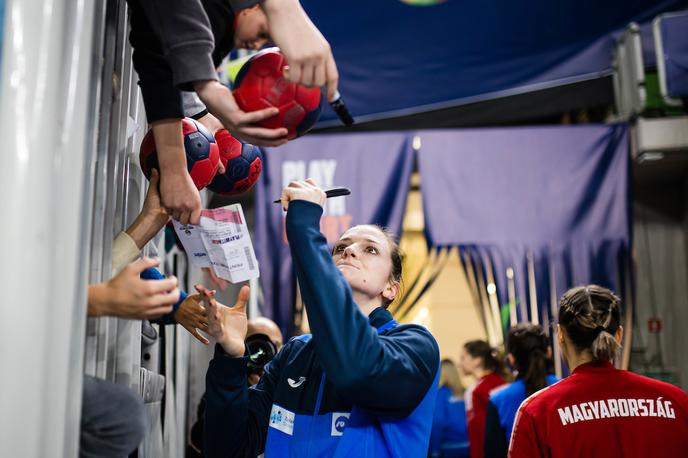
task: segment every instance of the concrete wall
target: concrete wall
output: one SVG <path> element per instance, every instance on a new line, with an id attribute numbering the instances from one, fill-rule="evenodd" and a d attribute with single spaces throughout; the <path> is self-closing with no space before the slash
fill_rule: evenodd
<path id="1" fill-rule="evenodd" d="M 669 181 L 655 180 L 635 183 L 633 209 L 634 249 L 637 277 L 636 322 L 633 344 L 632 370 L 679 384 L 684 390 L 688 387 L 688 338 L 685 328 L 688 321 L 688 187 L 685 179 Z M 650 332 L 648 326 L 649 319 L 658 319 L 663 327 L 659 333 Z"/>

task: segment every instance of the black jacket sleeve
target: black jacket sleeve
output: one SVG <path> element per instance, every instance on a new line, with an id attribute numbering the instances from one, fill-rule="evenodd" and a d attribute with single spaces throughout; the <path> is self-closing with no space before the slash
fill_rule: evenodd
<path id="1" fill-rule="evenodd" d="M 164 56 L 172 71 L 174 85 L 184 90 L 193 91 L 192 83 L 196 81 L 217 79 L 212 53 L 215 46 L 215 42 L 210 21 L 201 0 L 146 0 L 141 3 L 152 28 L 160 39 Z M 237 12 L 259 3 L 259 0 L 228 0 L 228 4 L 232 11 Z"/>
<path id="2" fill-rule="evenodd" d="M 378 415 L 400 417 L 409 415 L 421 401 L 434 381 L 439 365 L 439 349 L 432 335 L 425 329 L 419 326 L 409 326 L 388 335 L 379 335 L 359 309 L 353 299 L 349 285 L 333 263 L 325 238 L 318 229 L 323 208 L 313 203 L 297 200 L 290 203 L 286 219 L 286 232 L 299 285 L 307 312 L 315 349 L 327 376 L 334 384 L 339 394 L 353 403 Z"/>
<path id="3" fill-rule="evenodd" d="M 127 0 L 130 8 L 130 22 L 131 28 L 129 37 L 133 50 L 132 60 L 139 79 L 139 84 L 142 93 L 147 119 L 149 123 L 164 119 L 184 117 L 181 92 L 174 86 L 172 72 L 164 56 L 161 42 L 151 25 L 142 6 L 149 0 Z"/>
<path id="4" fill-rule="evenodd" d="M 143 0 L 140 4 L 152 29 L 159 39 L 164 57 L 168 63 L 173 75 L 173 84 L 186 90 L 192 90 L 191 83 L 195 81 L 217 79 L 211 56 L 214 47 L 214 43 L 208 17 L 202 5 L 200 0 Z"/>
<path id="5" fill-rule="evenodd" d="M 497 409 L 493 402 L 489 401 L 488 404 L 485 429 L 484 444 L 484 454 L 485 458 L 506 458 L 508 451 L 508 444 L 506 438 L 506 432 L 502 426 L 499 418 L 499 414 Z"/>

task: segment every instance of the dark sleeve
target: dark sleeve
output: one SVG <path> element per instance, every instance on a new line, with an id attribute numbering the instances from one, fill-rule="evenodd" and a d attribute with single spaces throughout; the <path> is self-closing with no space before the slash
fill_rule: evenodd
<path id="1" fill-rule="evenodd" d="M 180 290 L 180 297 L 178 301 L 173 306 L 172 311 L 155 320 L 149 320 L 152 322 L 158 324 L 175 324 L 174 315 L 179 308 L 183 301 L 188 297 L 188 293 Z M 161 280 L 166 277 L 155 268 L 148 268 L 141 273 L 140 278 L 147 280 Z"/>
<path id="2" fill-rule="evenodd" d="M 260 0 L 229 0 L 229 3 L 233 10 L 237 12 L 242 10 L 253 6 L 260 3 L 262 1 Z"/>
<path id="3" fill-rule="evenodd" d="M 147 4 L 150 0 L 128 0 L 130 11 L 130 30 L 129 39 L 133 49 L 132 61 L 139 78 L 139 84 L 142 94 L 148 122 L 151 123 L 163 119 L 180 118 L 184 116 L 181 93 L 173 84 L 172 72 L 164 56 L 161 42 L 153 29 L 142 5 Z"/>
<path id="4" fill-rule="evenodd" d="M 352 297 L 350 287 L 333 262 L 324 237 L 318 230 L 322 209 L 319 205 L 298 200 L 290 203 L 286 219 L 286 232 L 300 289 L 307 311 L 315 349 L 328 377 L 334 384 L 339 394 L 349 401 L 378 415 L 406 416 L 419 404 L 435 379 L 439 365 L 439 349 L 434 339 L 428 331 L 419 326 L 409 326 L 388 336 L 380 336 L 369 324 L 368 319 L 359 310 Z"/>
<path id="5" fill-rule="evenodd" d="M 489 401 L 487 408 L 484 444 L 484 454 L 485 458 L 506 458 L 508 451 L 508 444 L 506 438 L 506 432 L 501 424 L 498 411 L 495 405 L 492 401 Z"/>
<path id="6" fill-rule="evenodd" d="M 210 362 L 206 377 L 206 398 L 207 402 L 205 415 L 204 452 L 206 458 L 227 457 L 239 457 L 254 458 L 262 453 L 264 449 L 274 392 L 281 370 L 282 360 L 290 350 L 292 342 L 288 342 L 278 353 L 272 361 L 265 366 L 263 376 L 255 387 L 248 388 L 247 375 L 247 358 L 233 358 L 226 355 L 220 346 L 216 345 L 214 358 Z"/>
<path id="7" fill-rule="evenodd" d="M 172 72 L 173 85 L 184 90 L 193 90 L 191 82 L 203 80 L 217 80 L 217 75 L 211 56 L 214 46 L 214 42 L 208 17 L 202 5 L 200 0 L 143 0 L 140 4 L 152 29 L 159 39 L 162 47 L 162 52 Z"/>

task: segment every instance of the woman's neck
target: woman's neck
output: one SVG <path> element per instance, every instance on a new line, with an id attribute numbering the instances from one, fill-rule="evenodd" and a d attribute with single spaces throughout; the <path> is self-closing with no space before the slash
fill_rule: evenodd
<path id="1" fill-rule="evenodd" d="M 381 301 L 379 297 L 372 298 L 365 294 L 356 291 L 352 291 L 352 295 L 354 302 L 358 305 L 359 309 L 365 316 L 369 316 L 372 311 L 381 306 Z"/>
<path id="2" fill-rule="evenodd" d="M 477 368 L 473 373 L 473 374 L 476 378 L 478 380 L 482 379 L 484 376 L 488 375 L 493 371 L 488 370 L 484 368 Z"/>
<path id="3" fill-rule="evenodd" d="M 568 366 L 570 371 L 572 372 L 578 367 L 583 364 L 589 363 L 593 361 L 592 354 L 588 351 L 578 353 L 576 352 L 570 352 L 570 354 L 565 354 L 566 360 Z"/>

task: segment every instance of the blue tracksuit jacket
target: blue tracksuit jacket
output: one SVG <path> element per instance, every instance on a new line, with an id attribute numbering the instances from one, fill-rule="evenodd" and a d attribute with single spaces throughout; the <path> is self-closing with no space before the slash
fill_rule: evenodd
<path id="1" fill-rule="evenodd" d="M 432 430 L 430 439 L 429 456 L 435 458 L 436 457 L 447 458 L 467 458 L 470 456 L 466 417 L 465 403 L 463 399 L 454 397 L 451 390 L 446 386 L 441 386 L 438 391 L 435 405 L 435 409 Z"/>
<path id="2" fill-rule="evenodd" d="M 312 334 L 291 339 L 266 367 L 264 375 L 255 387 L 247 388 L 246 358 L 230 358 L 218 347 L 206 375 L 205 453 L 207 457 L 255 457 L 264 450 L 266 457 L 378 457 L 424 457 L 427 453 L 439 372 L 439 349 L 432 335 L 422 326 L 397 324 L 385 308 L 377 308 L 366 318 L 354 303 L 349 286 L 332 261 L 325 239 L 318 229 L 322 208 L 306 201 L 290 202 L 286 220 L 287 235 Z"/>

